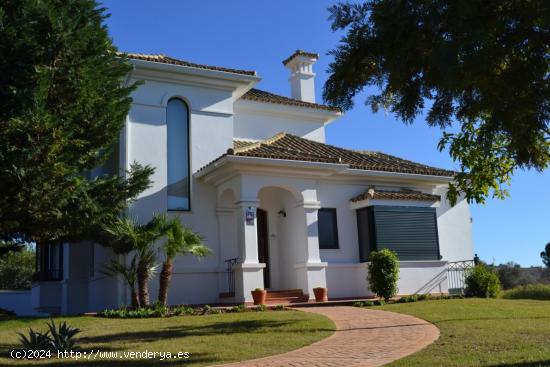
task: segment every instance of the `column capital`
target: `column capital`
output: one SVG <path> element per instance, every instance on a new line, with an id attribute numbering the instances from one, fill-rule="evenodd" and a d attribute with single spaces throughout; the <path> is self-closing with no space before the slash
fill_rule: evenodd
<path id="1" fill-rule="evenodd" d="M 238 207 L 244 208 L 245 207 L 251 207 L 258 208 L 260 204 L 259 200 L 255 199 L 244 198 L 240 198 L 242 199 L 234 203 Z"/>
<path id="2" fill-rule="evenodd" d="M 308 210 L 312 211 L 317 210 L 321 208 L 321 203 L 318 201 L 300 201 L 302 202 L 298 202 L 296 206 L 298 208 L 305 208 L 303 209 Z"/>
<path id="3" fill-rule="evenodd" d="M 219 216 L 231 216 L 234 214 L 235 208 L 233 207 L 222 206 L 218 206 L 217 208 L 216 206 L 216 215 Z"/>

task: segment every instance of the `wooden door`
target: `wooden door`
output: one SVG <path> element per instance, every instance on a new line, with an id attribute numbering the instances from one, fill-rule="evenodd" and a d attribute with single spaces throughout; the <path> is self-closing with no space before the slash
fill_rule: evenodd
<path id="1" fill-rule="evenodd" d="M 258 249 L 258 258 L 260 263 L 265 263 L 266 267 L 263 269 L 264 283 L 264 288 L 270 288 L 270 280 L 269 257 L 268 233 L 267 211 L 257 208 L 257 227 Z"/>

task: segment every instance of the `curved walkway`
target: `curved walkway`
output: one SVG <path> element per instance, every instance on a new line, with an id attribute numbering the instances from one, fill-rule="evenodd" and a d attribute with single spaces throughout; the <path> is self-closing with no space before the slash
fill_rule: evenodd
<path id="1" fill-rule="evenodd" d="M 344 306 L 316 307 L 300 308 L 301 311 L 316 313 L 330 318 L 336 324 L 336 331 L 332 336 L 305 347 L 282 354 L 263 358 L 223 365 L 225 367 L 357 367 L 365 367 L 380 366 L 413 353 L 425 347 L 439 338 L 439 330 L 434 325 L 420 319 L 407 315 L 384 311 Z"/>

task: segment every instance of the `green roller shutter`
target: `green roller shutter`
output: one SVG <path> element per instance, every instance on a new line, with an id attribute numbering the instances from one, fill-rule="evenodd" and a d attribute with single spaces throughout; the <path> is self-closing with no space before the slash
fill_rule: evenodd
<path id="1" fill-rule="evenodd" d="M 437 226 L 437 221 L 435 208 L 415 207 L 372 206 L 357 211 L 359 234 L 359 245 L 361 261 L 367 261 L 369 252 L 376 249 L 388 248 L 396 252 L 401 260 L 440 260 Z"/>

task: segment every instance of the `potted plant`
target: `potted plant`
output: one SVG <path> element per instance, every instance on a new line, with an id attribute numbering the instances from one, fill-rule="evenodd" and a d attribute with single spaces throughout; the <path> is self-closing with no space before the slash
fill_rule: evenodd
<path id="1" fill-rule="evenodd" d="M 324 287 L 317 287 L 313 289 L 315 297 L 316 302 L 327 302 L 328 300 L 328 288 Z"/>
<path id="2" fill-rule="evenodd" d="M 266 299 L 267 291 L 263 289 L 259 288 L 257 288 L 252 291 L 251 291 L 254 303 L 254 305 L 263 305 L 266 303 Z"/>

